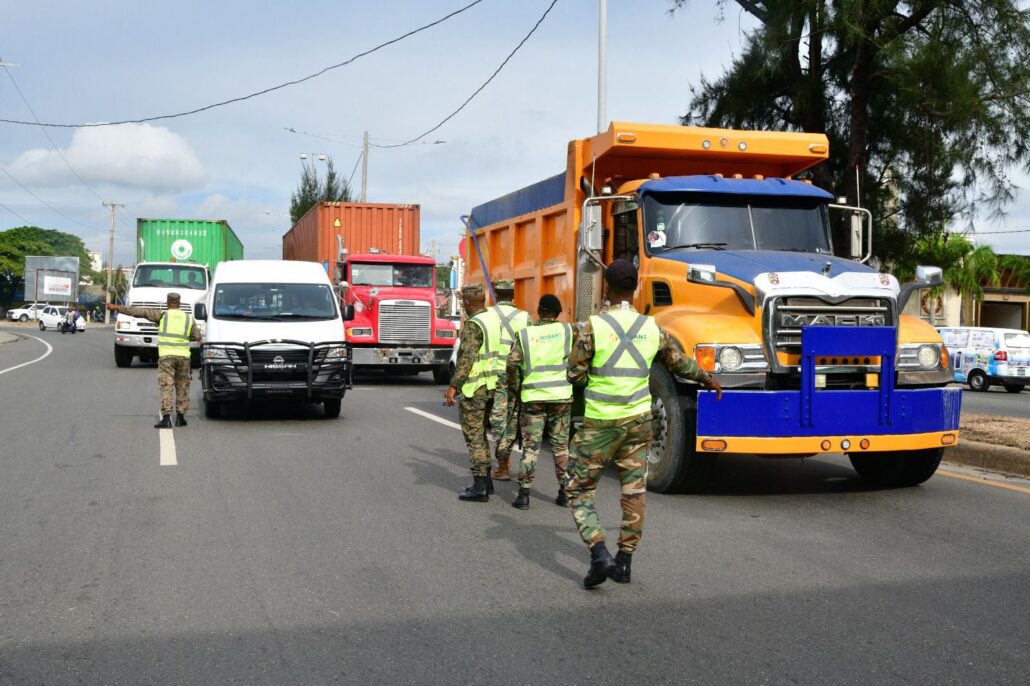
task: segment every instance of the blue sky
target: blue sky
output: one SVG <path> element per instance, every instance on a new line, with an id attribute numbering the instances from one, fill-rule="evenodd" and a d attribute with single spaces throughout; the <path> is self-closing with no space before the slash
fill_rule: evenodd
<path id="1" fill-rule="evenodd" d="M 488 0 L 443 24 L 312 81 L 245 102 L 188 117 L 143 125 L 80 130 L 50 129 L 50 135 L 91 192 L 69 170 L 38 127 L 0 126 L 0 164 L 61 215 L 43 205 L 1 174 L 0 201 L 32 223 L 75 233 L 106 256 L 108 214 L 95 194 L 127 205 L 117 225 L 116 262 L 132 262 L 135 217 L 200 217 L 229 219 L 251 258 L 279 258 L 282 234 L 289 228 L 288 203 L 300 171 L 300 152 L 330 154 L 342 174 L 349 175 L 358 156 L 361 131 L 368 129 L 373 142 L 389 143 L 417 136 L 456 108 L 494 69 L 537 20 L 551 0 Z M 254 91 L 319 70 L 466 4 L 464 0 L 349 2 L 46 2 L 6 4 L 3 61 L 20 64 L 10 72 L 43 121 L 97 122 L 176 112 Z M 369 201 L 422 204 L 422 244 L 436 239 L 442 259 L 454 251 L 460 229 L 458 217 L 473 206 L 562 170 L 568 140 L 592 134 L 596 126 L 597 1 L 560 0 L 548 19 L 493 83 L 456 117 L 428 138 L 447 143 L 372 150 L 369 159 Z M 671 123 L 686 110 L 690 87 L 704 73 L 713 77 L 732 59 L 752 21 L 730 4 L 721 22 L 715 2 L 696 0 L 670 18 L 665 0 L 609 0 L 609 119 Z M 982 231 L 1030 228 L 1030 194 L 1022 192 L 1004 223 L 977 222 Z M 0 117 L 32 118 L 6 75 L 0 73 Z M 1030 234 L 984 236 L 1000 250 L 1030 253 Z M 327 134 L 343 143 L 287 133 L 282 127 Z M 0 229 L 23 223 L 0 208 Z"/>

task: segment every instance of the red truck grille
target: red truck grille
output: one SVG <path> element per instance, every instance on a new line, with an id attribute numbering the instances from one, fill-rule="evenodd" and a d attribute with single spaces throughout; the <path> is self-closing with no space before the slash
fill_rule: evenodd
<path id="1" fill-rule="evenodd" d="M 429 302 L 396 300 L 380 302 L 379 306 L 378 329 L 380 342 L 393 344 L 430 343 L 433 308 Z"/>

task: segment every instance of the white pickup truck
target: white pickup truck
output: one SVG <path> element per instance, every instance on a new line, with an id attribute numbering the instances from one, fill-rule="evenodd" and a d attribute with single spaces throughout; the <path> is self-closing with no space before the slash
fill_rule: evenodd
<path id="1" fill-rule="evenodd" d="M 176 292 L 181 295 L 181 309 L 192 314 L 196 304 L 206 301 L 210 276 L 207 268 L 201 265 L 179 263 L 148 262 L 137 264 L 127 298 L 127 304 L 134 307 L 166 309 L 167 293 Z M 117 367 L 130 367 L 137 356 L 141 362 L 154 362 L 157 358 L 157 323 L 118 313 L 114 333 L 114 356 Z M 200 366 L 200 343 L 191 343 L 191 361 L 195 369 Z"/>

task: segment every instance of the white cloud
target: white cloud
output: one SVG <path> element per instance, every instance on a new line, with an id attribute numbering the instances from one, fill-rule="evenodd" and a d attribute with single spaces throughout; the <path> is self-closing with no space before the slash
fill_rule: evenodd
<path id="1" fill-rule="evenodd" d="M 88 184 L 110 184 L 128 188 L 145 189 L 157 192 L 176 192 L 201 187 L 208 181 L 205 171 L 189 144 L 181 137 L 166 128 L 144 124 L 128 124 L 119 126 L 77 129 L 68 147 L 61 151 L 71 166 Z M 58 187 L 79 183 L 57 152 L 49 149 L 31 149 L 23 153 L 7 166 L 11 173 L 30 186 Z"/>

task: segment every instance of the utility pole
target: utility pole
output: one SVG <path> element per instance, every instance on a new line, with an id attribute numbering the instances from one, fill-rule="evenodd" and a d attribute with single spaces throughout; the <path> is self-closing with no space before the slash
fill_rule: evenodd
<path id="1" fill-rule="evenodd" d="M 607 0 L 599 0 L 599 28 L 598 61 L 598 109 L 597 132 L 601 133 L 607 129 L 607 10 Z"/>
<path id="2" fill-rule="evenodd" d="M 114 245 L 116 209 L 125 205 L 119 204 L 112 201 L 106 201 L 101 204 L 110 208 L 111 212 L 109 242 L 109 249 L 107 275 L 106 297 L 105 300 L 106 304 L 111 304 L 111 295 Z M 105 324 L 110 324 L 110 310 L 105 308 Z"/>
<path id="3" fill-rule="evenodd" d="M 367 130 L 363 131 L 362 154 L 362 170 L 361 185 L 360 202 L 365 203 L 367 200 L 367 180 L 368 168 L 369 134 Z"/>

